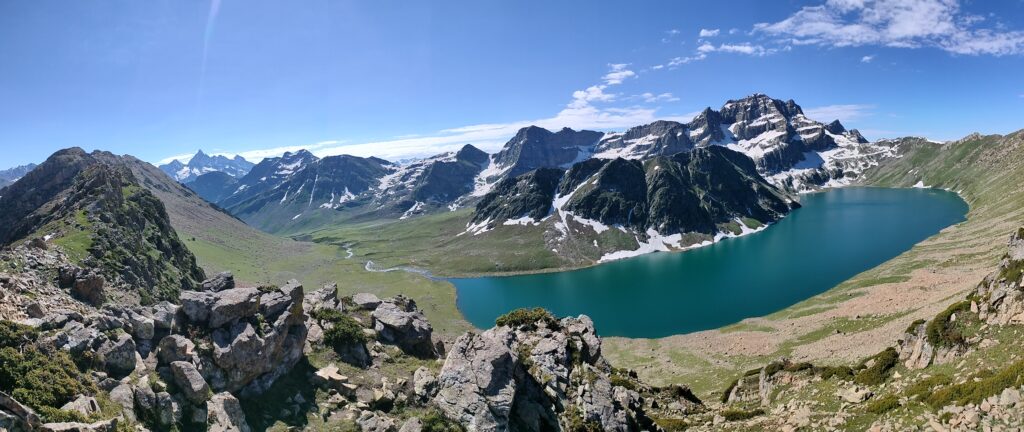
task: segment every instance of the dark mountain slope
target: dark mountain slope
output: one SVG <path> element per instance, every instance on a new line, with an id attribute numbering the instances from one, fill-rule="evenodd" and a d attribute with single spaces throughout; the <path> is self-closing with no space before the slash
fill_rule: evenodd
<path id="1" fill-rule="evenodd" d="M 227 197 L 237 189 L 238 180 L 227 173 L 217 171 L 201 175 L 185 185 L 209 202 L 214 203 L 219 201 Z"/>
<path id="2" fill-rule="evenodd" d="M 554 211 L 563 219 L 570 216 L 608 226 L 621 226 L 642 234 L 651 229 L 663 235 L 687 233 L 717 234 L 723 224 L 732 224 L 738 220 L 747 225 L 752 218 L 756 225 L 774 222 L 799 205 L 759 175 L 753 161 L 742 154 L 723 147 L 714 146 L 668 156 L 660 156 L 644 161 L 620 159 L 604 160 L 592 159 L 576 164 L 566 172 L 556 169 L 542 169 L 502 181 L 478 203 L 472 222 L 476 225 L 485 224 L 492 228 L 507 221 L 527 217 L 537 222 Z"/>

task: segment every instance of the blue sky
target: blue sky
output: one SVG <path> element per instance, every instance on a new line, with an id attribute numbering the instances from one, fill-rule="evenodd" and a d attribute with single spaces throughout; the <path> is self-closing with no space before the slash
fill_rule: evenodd
<path id="1" fill-rule="evenodd" d="M 418 2 L 384 0 L 362 1 L 73 1 L 0 1 L 0 167 L 40 161 L 57 149 L 72 146 L 131 154 L 152 162 L 202 150 L 257 158 L 306 147 L 321 155 L 345 153 L 396 158 L 425 155 L 472 143 L 492 151 L 523 125 L 619 130 L 661 118 L 682 119 L 707 106 L 718 108 L 727 100 L 758 92 L 799 102 L 818 121 L 840 120 L 872 139 L 917 134 L 940 140 L 954 139 L 972 132 L 1007 133 L 1024 127 L 1024 1 L 891 0 L 745 1 L 738 2 L 464 1 Z"/>

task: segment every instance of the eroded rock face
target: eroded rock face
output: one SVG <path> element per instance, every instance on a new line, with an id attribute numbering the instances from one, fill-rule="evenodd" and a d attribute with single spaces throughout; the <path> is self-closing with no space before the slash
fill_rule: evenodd
<path id="1" fill-rule="evenodd" d="M 217 292 L 235 288 L 235 283 L 233 275 L 231 272 L 222 272 L 206 280 L 201 283 L 200 287 L 202 291 L 212 291 Z"/>
<path id="2" fill-rule="evenodd" d="M 211 366 L 202 372 L 210 379 L 213 390 L 257 394 L 264 392 L 276 379 L 290 370 L 302 356 L 307 331 L 305 314 L 303 310 L 303 287 L 296 281 L 291 281 L 282 288 L 264 293 L 252 288 L 235 288 L 214 293 L 204 292 L 190 297 L 189 303 L 183 300 L 183 310 L 197 324 L 211 328 L 212 358 L 206 363 Z M 261 301 L 268 298 L 268 307 L 263 307 Z"/>
<path id="3" fill-rule="evenodd" d="M 209 397 L 209 386 L 198 370 L 192 363 L 183 361 L 176 361 L 170 364 L 172 373 L 179 388 L 187 399 L 196 405 L 205 403 Z"/>
<path id="4" fill-rule="evenodd" d="M 467 333 L 454 342 L 438 378 L 438 393 L 433 402 L 445 413 L 475 431 L 564 430 L 571 424 L 590 424 L 607 431 L 635 431 L 653 423 L 644 413 L 637 393 L 610 383 L 611 368 L 601 356 L 600 343 L 588 318 L 580 317 L 526 325 L 515 328 L 505 326 L 493 328 L 482 333 Z"/>
<path id="5" fill-rule="evenodd" d="M 382 302 L 374 309 L 371 315 L 374 321 L 374 329 L 382 342 L 394 344 L 403 349 L 406 353 L 425 358 L 437 358 L 437 352 L 432 340 L 432 328 L 423 313 L 417 309 L 414 301 L 401 297 Z"/>
<path id="6" fill-rule="evenodd" d="M 997 271 L 986 278 L 979 286 L 976 291 L 979 317 L 990 324 L 1002 325 L 1024 323 L 1024 287 L 1021 283 L 1024 275 L 1024 233 L 1024 227 L 1013 234 L 1009 241 L 1007 254 L 1003 258 Z"/>
<path id="7" fill-rule="evenodd" d="M 926 326 L 926 322 L 919 322 L 912 326 L 898 341 L 898 347 L 899 357 L 906 367 L 910 369 L 923 369 L 931 364 L 935 353 L 934 346 L 928 342 L 925 332 Z"/>
<path id="8" fill-rule="evenodd" d="M 117 376 L 126 376 L 136 369 L 136 345 L 131 336 L 123 333 L 115 339 L 108 340 L 96 351 L 103 360 L 104 367 L 108 372 Z"/>
<path id="9" fill-rule="evenodd" d="M 208 415 L 207 422 L 209 432 L 248 432 L 251 430 L 245 419 L 244 413 L 237 398 L 227 392 L 223 392 L 212 396 L 206 405 Z"/>

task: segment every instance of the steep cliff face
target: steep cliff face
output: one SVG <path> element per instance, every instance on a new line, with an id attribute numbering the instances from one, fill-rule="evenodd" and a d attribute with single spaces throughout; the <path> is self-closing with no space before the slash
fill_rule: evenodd
<path id="1" fill-rule="evenodd" d="M 62 248 L 74 262 L 84 268 L 97 270 L 105 280 L 99 283 L 144 303 L 176 298 L 180 290 L 193 289 L 204 276 L 194 257 L 180 240 L 171 225 L 164 204 L 139 182 L 129 167 L 132 160 L 101 152 L 89 154 L 77 148 L 60 151 L 9 188 L 0 199 L 1 226 L 0 231 L 0 244 L 9 245 L 31 240 L 55 243 Z M 92 299 L 102 301 L 104 295 Z"/>

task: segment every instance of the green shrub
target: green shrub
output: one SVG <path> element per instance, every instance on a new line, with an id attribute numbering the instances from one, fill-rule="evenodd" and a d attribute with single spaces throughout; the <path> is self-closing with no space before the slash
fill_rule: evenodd
<path id="1" fill-rule="evenodd" d="M 926 327 L 926 336 L 929 343 L 936 347 L 945 346 L 950 347 L 964 344 L 964 338 L 958 327 L 953 323 L 950 322 L 951 317 L 958 312 L 966 311 L 970 309 L 970 301 L 961 301 L 950 306 L 945 310 L 937 315 Z"/>
<path id="2" fill-rule="evenodd" d="M 1012 282 L 1020 281 L 1022 273 L 1024 275 L 1024 260 L 1020 261 L 1010 259 L 1008 265 L 1000 270 L 1000 278 Z M 1008 256 L 1003 257 L 1008 259 Z"/>
<path id="3" fill-rule="evenodd" d="M 729 397 L 735 388 L 739 383 L 739 379 L 736 379 L 730 383 L 730 384 L 725 390 L 722 395 L 721 401 L 723 404 L 728 403 Z"/>
<path id="4" fill-rule="evenodd" d="M 808 362 L 802 362 L 798 363 L 788 364 L 784 369 L 785 371 L 793 373 L 794 372 L 798 372 L 806 370 L 813 370 L 814 366 Z"/>
<path id="5" fill-rule="evenodd" d="M 80 372 L 75 364 L 66 352 L 42 353 L 32 346 L 21 352 L 12 347 L 0 348 L 0 390 L 8 393 L 20 401 L 38 410 L 48 407 L 60 407 L 79 394 L 96 392 L 94 384 Z"/>
<path id="6" fill-rule="evenodd" d="M 90 419 L 81 412 L 64 410 L 48 406 L 44 406 L 37 409 L 37 413 L 47 422 L 58 423 L 68 422 L 81 423 L 88 423 Z"/>
<path id="7" fill-rule="evenodd" d="M 1024 360 L 1014 363 L 1003 369 L 991 374 L 977 374 L 966 382 L 960 384 L 950 385 L 936 390 L 927 397 L 926 402 L 934 408 L 940 408 L 949 404 L 964 405 L 969 403 L 980 404 L 982 400 L 994 395 L 1001 393 L 1005 388 L 1024 386 Z"/>
<path id="8" fill-rule="evenodd" d="M 549 327 L 553 327 L 557 326 L 558 321 L 550 312 L 543 308 L 539 308 L 528 309 L 524 308 L 514 310 L 508 313 L 498 317 L 495 321 L 496 326 L 501 326 L 518 327 L 528 325 L 533 326 L 540 322 L 546 323 Z"/>
<path id="9" fill-rule="evenodd" d="M 612 386 L 616 386 L 623 387 L 629 390 L 637 391 L 638 387 L 636 383 L 632 380 L 628 378 L 617 375 L 611 375 L 610 380 Z"/>
<path id="10" fill-rule="evenodd" d="M 935 389 L 948 385 L 952 383 L 952 379 L 949 375 L 940 374 L 918 381 L 907 387 L 904 394 L 909 398 L 917 397 L 919 401 L 924 401 L 930 396 Z"/>
<path id="11" fill-rule="evenodd" d="M 780 371 L 784 370 L 785 366 L 782 362 L 776 361 L 768 364 L 765 368 L 765 372 L 766 376 L 773 376 Z"/>
<path id="12" fill-rule="evenodd" d="M 856 383 L 864 385 L 875 385 L 882 384 L 889 376 L 893 368 L 897 365 L 899 357 L 895 349 L 890 346 L 874 357 L 874 363 L 872 366 L 862 370 L 857 374 L 854 380 Z"/>
<path id="13" fill-rule="evenodd" d="M 339 313 L 336 315 L 331 315 L 329 319 L 323 320 L 332 326 L 324 332 L 324 340 L 326 344 L 332 347 L 337 351 L 343 350 L 354 344 L 365 344 L 368 340 L 367 336 L 363 333 L 363 327 L 358 321 L 348 316 Z"/>
<path id="14" fill-rule="evenodd" d="M 726 421 L 741 421 L 750 419 L 765 414 L 764 410 L 760 408 L 751 410 L 731 409 L 722 410 L 721 414 Z"/>
<path id="15" fill-rule="evenodd" d="M 449 419 L 439 412 L 435 410 L 429 412 L 421 418 L 422 426 L 422 432 L 465 432 L 465 428 L 456 421 Z"/>
<path id="16" fill-rule="evenodd" d="M 899 397 L 893 395 L 886 395 L 886 396 L 876 399 L 868 404 L 866 408 L 867 412 L 880 415 L 892 410 L 900 407 Z"/>
<path id="17" fill-rule="evenodd" d="M 681 419 L 658 418 L 654 419 L 655 423 L 667 432 L 679 432 L 687 430 L 692 425 L 685 419 Z"/>
<path id="18" fill-rule="evenodd" d="M 834 377 L 843 380 L 850 380 L 854 378 L 854 372 L 852 368 L 848 366 L 825 366 L 821 367 L 817 367 L 813 369 L 813 373 L 821 377 L 822 379 L 827 380 Z"/>
<path id="19" fill-rule="evenodd" d="M 907 328 L 905 332 L 906 333 L 911 333 L 915 332 L 918 326 L 925 323 L 927 321 L 923 319 L 918 319 L 911 323 Z"/>
<path id="20" fill-rule="evenodd" d="M 20 347 L 29 342 L 33 341 L 37 338 L 38 333 L 34 328 L 10 321 L 0 321 L 0 348 L 5 347 Z"/>

